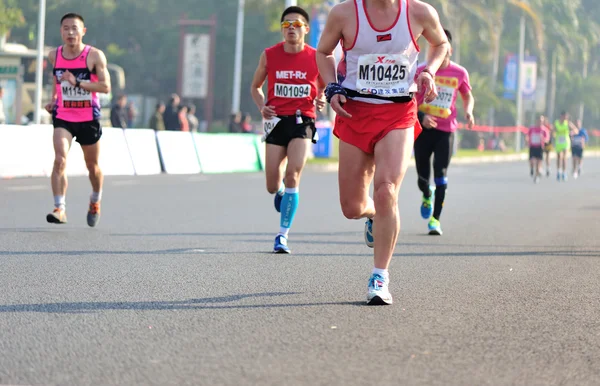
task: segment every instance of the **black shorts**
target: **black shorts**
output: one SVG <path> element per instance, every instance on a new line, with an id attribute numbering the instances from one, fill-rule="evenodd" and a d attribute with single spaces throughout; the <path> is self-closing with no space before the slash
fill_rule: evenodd
<path id="1" fill-rule="evenodd" d="M 433 162 L 434 178 L 442 178 L 447 176 L 447 172 L 452 156 L 454 140 L 454 133 L 433 129 L 424 129 L 414 142 L 414 154 L 417 172 L 420 178 L 429 182 L 431 171 L 431 157 L 433 154 Z"/>
<path id="2" fill-rule="evenodd" d="M 291 116 L 277 116 L 281 119 L 265 140 L 266 143 L 287 147 L 290 141 L 295 138 L 306 139 L 311 139 L 313 143 L 316 143 L 316 134 L 315 119 L 305 116 L 301 116 L 302 120 L 301 124 L 296 124 L 296 115 Z"/>
<path id="3" fill-rule="evenodd" d="M 543 155 L 544 149 L 541 147 L 530 147 L 529 150 L 529 159 L 533 159 L 534 158 L 542 160 L 543 159 Z"/>
<path id="4" fill-rule="evenodd" d="M 571 148 L 572 156 L 575 157 L 582 158 L 583 156 L 583 147 L 578 146 L 574 146 Z"/>
<path id="5" fill-rule="evenodd" d="M 102 130 L 100 122 L 97 120 L 82 122 L 71 122 L 60 119 L 53 115 L 53 124 L 54 128 L 64 128 L 73 136 L 80 145 L 93 145 L 99 141 L 102 135 Z"/>

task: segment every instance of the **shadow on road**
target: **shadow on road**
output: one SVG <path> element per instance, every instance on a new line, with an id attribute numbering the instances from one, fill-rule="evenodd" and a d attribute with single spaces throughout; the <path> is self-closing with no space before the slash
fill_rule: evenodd
<path id="1" fill-rule="evenodd" d="M 73 256 L 96 255 L 150 255 L 173 254 L 186 254 L 190 255 L 195 254 L 204 254 L 217 255 L 228 254 L 231 252 L 221 251 L 214 251 L 215 248 L 208 248 L 198 247 L 196 248 L 183 248 L 145 251 L 135 250 L 124 250 L 120 251 L 108 250 L 80 250 L 66 251 L 62 250 L 54 251 L 50 251 L 46 250 L 42 251 L 4 251 L 0 250 L 0 256 L 4 256 L 41 255 L 58 255 Z"/>
<path id="2" fill-rule="evenodd" d="M 222 304 L 235 302 L 250 298 L 267 298 L 280 297 L 301 294 L 297 292 L 271 292 L 267 293 L 257 293 L 195 299 L 191 299 L 183 301 L 163 301 L 115 302 L 75 302 L 53 303 L 0 305 L 0 313 L 27 312 L 60 313 L 89 313 L 110 310 L 126 310 L 145 311 L 168 310 L 197 310 L 220 309 L 249 309 L 272 308 L 284 308 L 337 305 L 342 306 L 366 306 L 364 301 L 304 303 L 258 304 Z"/>
<path id="3" fill-rule="evenodd" d="M 241 254 L 254 255 L 272 255 L 273 253 L 265 250 L 223 251 L 217 251 L 213 248 L 195 247 L 197 248 L 184 248 L 142 251 L 138 250 L 74 250 L 70 251 L 60 250 L 53 251 L 43 250 L 32 251 L 12 250 L 0 250 L 0 256 L 34 256 L 39 255 L 46 256 L 50 255 L 61 256 L 120 255 L 134 256 L 139 255 L 185 255 L 196 256 L 203 255 L 207 256 L 216 255 L 237 255 Z M 540 250 L 517 250 L 507 251 L 503 246 L 486 246 L 499 249 L 493 250 L 472 252 L 466 251 L 416 252 L 396 252 L 393 256 L 404 257 L 482 257 L 505 256 L 516 256 L 531 257 L 535 256 L 588 257 L 600 257 L 600 249 L 578 250 L 558 250 L 554 249 Z M 331 256 L 342 257 L 364 256 L 372 253 L 365 248 L 365 252 L 357 253 L 349 253 L 345 252 L 333 253 L 322 252 L 316 253 L 309 253 L 295 252 L 292 256 L 297 257 Z M 295 244 L 321 244 L 324 242 L 312 241 L 301 241 L 295 240 Z M 341 242 L 326 242 L 330 244 L 350 245 L 355 243 Z M 417 243 L 406 243 L 399 246 L 417 246 L 422 245 Z M 248 243 L 255 240 L 243 240 Z M 465 246 L 472 248 L 473 246 Z"/>
<path id="4" fill-rule="evenodd" d="M 210 236 L 215 237 L 222 236 L 220 237 L 242 236 L 246 237 L 251 236 L 271 238 L 273 237 L 273 232 L 266 233 L 264 232 L 260 233 L 254 232 L 255 233 L 232 232 L 228 233 L 224 232 L 215 233 L 201 232 L 173 232 L 169 233 L 114 233 L 110 236 L 131 237 L 162 237 L 185 236 Z M 337 236 L 358 235 L 362 232 L 355 231 L 347 232 L 294 232 L 294 236 Z"/>
<path id="5" fill-rule="evenodd" d="M 420 252 L 394 253 L 394 256 L 411 257 L 480 257 L 503 256 L 524 256 L 522 257 L 535 256 L 549 257 L 551 256 L 574 257 L 600 257 L 600 249 L 596 250 L 585 250 L 575 251 L 571 250 L 565 251 L 550 250 L 542 251 L 496 251 L 466 252 Z M 365 256 L 367 253 L 295 253 L 294 256 L 298 257 L 307 256 Z"/>

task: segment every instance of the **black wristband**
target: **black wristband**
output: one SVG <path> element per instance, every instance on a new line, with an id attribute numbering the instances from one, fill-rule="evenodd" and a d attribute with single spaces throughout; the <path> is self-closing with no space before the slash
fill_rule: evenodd
<path id="1" fill-rule="evenodd" d="M 79 88 L 81 83 L 79 80 L 77 80 L 75 86 L 75 87 Z"/>
<path id="2" fill-rule="evenodd" d="M 329 83 L 326 88 L 325 91 L 325 95 L 328 103 L 331 103 L 331 99 L 334 95 L 339 94 L 346 96 L 347 96 L 347 94 L 345 90 L 340 84 L 336 83 Z"/>

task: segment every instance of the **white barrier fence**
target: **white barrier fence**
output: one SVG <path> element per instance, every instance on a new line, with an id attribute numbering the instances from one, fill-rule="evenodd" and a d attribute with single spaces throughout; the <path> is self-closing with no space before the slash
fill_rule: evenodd
<path id="1" fill-rule="evenodd" d="M 105 175 L 151 175 L 163 172 L 171 174 L 194 174 L 203 172 L 202 165 L 206 165 L 206 173 L 223 172 L 239 172 L 258 171 L 262 169 L 264 146 L 258 139 L 258 135 L 244 134 L 214 134 L 167 131 L 155 132 L 149 129 L 122 129 L 105 127 L 100 142 L 101 147 L 99 164 Z M 32 125 L 28 126 L 0 125 L 0 178 L 29 177 L 47 177 L 51 175 L 54 160 L 53 139 L 53 127 L 49 125 Z M 74 140 L 68 155 L 66 172 L 68 176 L 79 176 L 88 174 L 81 146 Z"/>

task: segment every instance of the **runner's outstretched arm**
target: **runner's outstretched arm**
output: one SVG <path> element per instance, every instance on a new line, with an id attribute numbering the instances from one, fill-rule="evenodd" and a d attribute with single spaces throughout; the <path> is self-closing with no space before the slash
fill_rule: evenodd
<path id="1" fill-rule="evenodd" d="M 264 83 L 267 77 L 267 64 L 266 55 L 264 51 L 260 57 L 259 62 L 252 81 L 251 88 L 251 95 L 253 100 L 264 119 L 269 119 L 275 116 L 275 111 L 270 107 L 265 105 L 265 97 L 264 93 L 262 89 Z"/>
<path id="2" fill-rule="evenodd" d="M 434 75 L 436 73 L 443 62 L 450 47 L 447 37 L 440 22 L 438 13 L 433 6 L 419 1 L 419 6 L 412 8 L 417 11 L 415 16 L 418 18 L 423 29 L 422 36 L 426 39 L 430 46 L 427 57 L 427 69 L 431 71 Z"/>
<path id="3" fill-rule="evenodd" d="M 262 88 L 267 76 L 266 63 L 266 56 L 264 51 L 259 58 L 259 62 L 255 71 L 251 86 L 251 95 L 258 109 L 261 110 L 265 103 L 265 97 Z"/>
<path id="4" fill-rule="evenodd" d="M 467 124 L 469 129 L 473 127 L 474 123 L 474 120 L 473 113 L 475 101 L 474 97 L 471 91 L 466 92 L 468 93 L 461 93 L 461 95 L 463 102 L 465 114 L 465 119 L 467 120 Z"/>
<path id="5" fill-rule="evenodd" d="M 342 11 L 343 2 L 333 7 L 328 15 L 326 23 L 317 48 L 316 59 L 321 78 L 326 85 L 331 85 L 337 88 L 330 89 L 337 91 L 328 93 L 328 100 L 333 110 L 338 114 L 344 117 L 351 118 L 351 115 L 341 107 L 346 101 L 346 97 L 341 87 L 337 85 L 337 80 L 334 51 L 338 43 L 343 39 L 342 28 L 345 22 Z"/>
<path id="6" fill-rule="evenodd" d="M 324 93 L 326 86 L 321 76 L 319 74 L 317 92 L 317 96 L 315 100 L 315 104 L 316 106 L 318 111 L 322 111 L 326 104 Z"/>
<path id="7" fill-rule="evenodd" d="M 52 87 L 52 96 L 50 102 L 45 105 L 45 109 L 48 113 L 52 113 L 55 104 L 57 99 L 57 96 L 56 87 Z M 55 64 L 56 50 L 51 50 L 48 55 L 48 61 L 53 68 Z M 53 80 L 56 84 L 57 78 L 56 80 L 56 76 L 53 75 Z"/>
<path id="8" fill-rule="evenodd" d="M 107 60 L 102 50 L 94 49 L 91 53 L 92 58 L 97 75 L 98 78 L 96 82 L 85 84 L 86 85 L 80 88 L 93 92 L 108 93 L 111 91 L 111 83 L 110 74 L 107 67 Z"/>
<path id="9" fill-rule="evenodd" d="M 107 68 L 107 61 L 103 51 L 96 49 L 91 49 L 89 58 L 97 75 L 97 82 L 79 82 L 73 74 L 68 70 L 63 73 L 61 80 L 65 80 L 75 86 L 79 83 L 78 87 L 89 92 L 108 93 L 111 91 L 111 86 L 110 75 Z"/>
<path id="10" fill-rule="evenodd" d="M 339 5 L 333 7 L 328 15 L 326 23 L 317 47 L 316 59 L 320 74 L 325 84 L 333 83 L 337 82 L 335 63 L 334 51 L 337 45 L 342 40 L 342 28 L 344 21 L 340 16 Z"/>
<path id="11" fill-rule="evenodd" d="M 427 67 L 421 71 L 416 80 L 419 92 L 424 94 L 423 100 L 427 103 L 432 102 L 437 96 L 437 89 L 434 81 L 434 77 L 439 68 L 443 64 L 450 46 L 448 39 L 441 25 L 438 14 L 434 7 L 428 4 L 418 0 L 414 0 L 411 4 L 410 13 L 409 17 L 415 21 L 412 29 L 415 39 L 418 39 L 421 35 L 426 39 L 430 46 L 427 57 Z"/>

